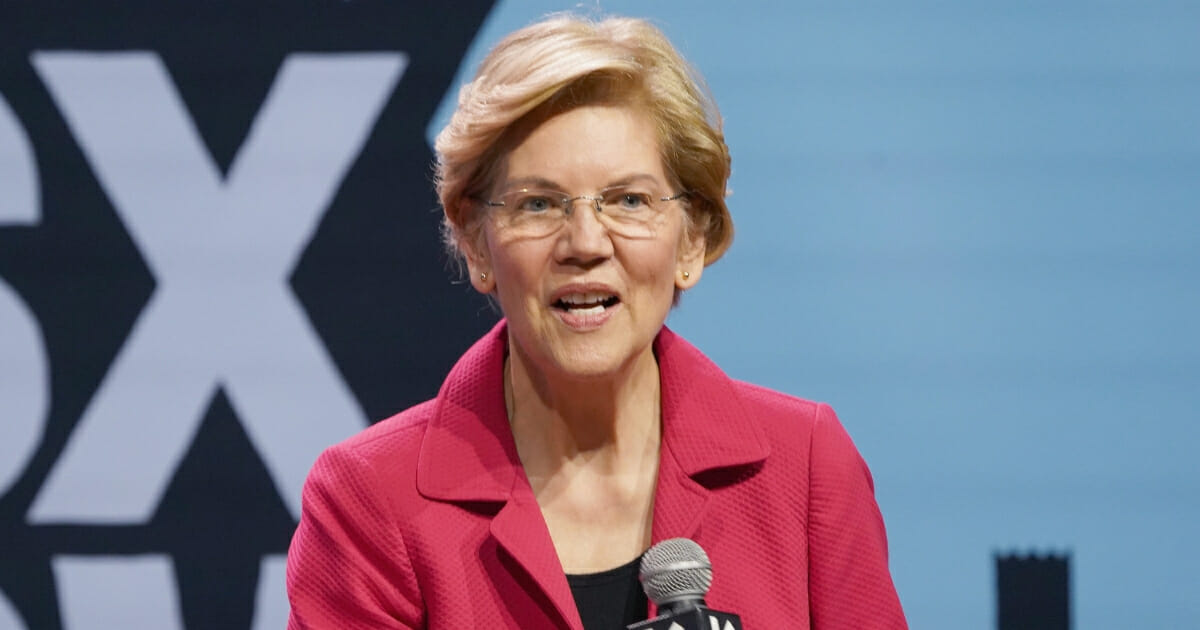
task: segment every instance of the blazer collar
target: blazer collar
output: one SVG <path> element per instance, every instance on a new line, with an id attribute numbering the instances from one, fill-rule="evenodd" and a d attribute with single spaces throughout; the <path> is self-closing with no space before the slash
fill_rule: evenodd
<path id="1" fill-rule="evenodd" d="M 451 369 L 438 394 L 434 414 L 427 427 L 417 460 L 417 490 L 430 499 L 452 501 L 508 501 L 516 484 L 521 468 L 508 420 L 504 397 L 503 366 L 507 351 L 506 322 L 502 319 L 492 330 L 474 344 Z"/>
<path id="2" fill-rule="evenodd" d="M 524 478 L 508 421 L 504 398 L 503 364 L 507 351 L 507 323 L 503 320 L 469 349 L 452 368 L 441 389 L 419 453 L 417 465 L 417 488 L 427 498 L 450 501 L 509 501 Z M 693 346 L 664 326 L 653 344 L 660 370 L 664 457 L 670 455 L 681 473 L 691 477 L 708 470 L 754 463 L 766 458 L 771 448 L 758 421 L 745 411 L 734 382 Z"/>
<path id="3" fill-rule="evenodd" d="M 691 476 L 710 470 L 750 464 L 763 460 L 769 455 L 770 447 L 760 422 L 746 411 L 734 381 L 696 348 L 664 326 L 655 340 L 654 347 L 660 370 L 663 429 L 663 453 L 671 455 L 684 474 Z"/>

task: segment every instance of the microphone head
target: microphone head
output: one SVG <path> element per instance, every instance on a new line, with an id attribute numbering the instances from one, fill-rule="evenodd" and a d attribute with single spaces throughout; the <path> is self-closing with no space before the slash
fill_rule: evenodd
<path id="1" fill-rule="evenodd" d="M 671 608 L 673 604 L 695 600 L 701 604 L 712 583 L 712 572 L 711 563 L 705 551 L 695 542 L 686 538 L 674 538 L 661 541 L 650 548 L 643 556 L 640 566 L 640 576 L 646 596 L 659 607 Z"/>

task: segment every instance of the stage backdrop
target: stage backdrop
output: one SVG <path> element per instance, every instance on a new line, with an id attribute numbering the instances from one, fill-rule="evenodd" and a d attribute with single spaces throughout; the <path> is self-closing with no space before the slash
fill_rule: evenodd
<path id="1" fill-rule="evenodd" d="M 1035 3 L 953 3 L 920 1 L 712 3 L 628 0 L 586 4 L 581 10 L 650 16 L 704 73 L 723 110 L 735 162 L 730 204 L 739 231 L 733 249 L 684 300 L 669 322 L 735 376 L 834 404 L 872 468 L 890 536 L 892 569 L 912 627 L 933 630 L 989 629 L 995 626 L 993 553 L 1058 551 L 1070 554 L 1072 614 L 1079 630 L 1199 627 L 1200 491 L 1200 326 L 1200 6 L 1165 0 Z M 439 245 L 429 143 L 448 115 L 458 86 L 500 35 L 574 2 L 154 2 L 0 3 L 0 629 L 266 629 L 284 624 L 283 558 L 298 515 L 299 487 L 323 447 L 433 393 L 452 360 L 496 318 L 449 269 Z"/>
<path id="2" fill-rule="evenodd" d="M 0 7 L 0 478 L 0 628 L 279 628 L 285 623 L 284 556 L 298 517 L 301 483 L 319 451 L 374 421 L 430 396 L 453 361 L 494 319 L 465 285 L 452 283 L 441 251 L 425 129 L 491 2 L 458 3 L 453 14 L 414 2 L 222 2 L 170 4 L 122 1 Z"/>

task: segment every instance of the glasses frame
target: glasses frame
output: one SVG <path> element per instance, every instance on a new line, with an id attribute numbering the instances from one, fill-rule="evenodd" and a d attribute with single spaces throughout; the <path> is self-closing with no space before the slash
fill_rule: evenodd
<path id="1" fill-rule="evenodd" d="M 596 213 L 604 213 L 601 204 L 604 198 L 604 194 L 609 188 L 592 195 L 580 195 L 572 197 L 566 193 L 549 189 L 527 188 L 521 188 L 512 191 L 506 192 L 505 195 L 540 191 L 557 193 L 562 195 L 561 202 L 564 208 L 564 215 L 568 217 L 573 210 L 575 201 L 584 200 L 593 202 Z M 691 191 L 682 191 L 676 194 L 658 198 L 662 202 L 675 201 L 690 195 Z M 489 207 L 507 207 L 506 202 L 483 199 L 479 200 Z M 618 186 L 610 190 L 619 190 L 624 187 Z"/>
<path id="2" fill-rule="evenodd" d="M 644 235 L 635 229 L 631 232 L 627 225 L 631 225 L 621 218 L 621 213 L 605 212 L 603 202 L 607 195 L 627 189 L 625 185 L 615 185 L 601 190 L 596 193 L 572 196 L 562 191 L 551 188 L 524 187 L 505 192 L 503 198 L 528 193 L 542 193 L 549 199 L 559 199 L 562 205 L 557 224 L 548 229 L 534 232 L 528 235 L 538 238 L 552 235 L 563 229 L 572 215 L 576 201 L 585 200 L 590 202 L 599 219 L 611 233 L 630 238 L 645 238 L 653 235 L 654 229 Z M 650 212 L 655 217 L 660 216 L 661 210 L 655 207 L 653 199 L 663 203 L 679 200 L 689 197 L 694 192 L 686 190 L 667 196 L 648 195 L 647 200 L 650 204 Z M 508 204 L 504 201 L 491 200 L 475 197 L 477 201 L 490 208 L 509 208 Z"/>

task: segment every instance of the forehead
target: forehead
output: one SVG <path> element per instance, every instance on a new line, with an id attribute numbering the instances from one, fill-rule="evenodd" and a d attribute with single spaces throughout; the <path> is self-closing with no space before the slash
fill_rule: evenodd
<path id="1" fill-rule="evenodd" d="M 532 123 L 530 127 L 504 156 L 500 183 L 534 178 L 566 188 L 601 188 L 636 178 L 662 185 L 668 183 L 655 126 L 650 116 L 643 109 L 629 105 L 586 105 L 571 109 Z"/>

